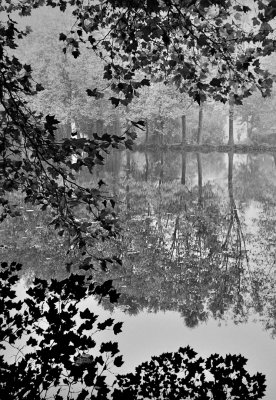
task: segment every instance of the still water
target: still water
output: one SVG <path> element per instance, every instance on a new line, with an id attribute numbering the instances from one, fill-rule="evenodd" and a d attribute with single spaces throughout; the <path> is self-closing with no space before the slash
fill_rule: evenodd
<path id="1" fill-rule="evenodd" d="M 276 332 L 275 261 L 275 227 L 276 175 L 275 159 L 272 155 L 250 154 L 243 155 L 223 154 L 147 154 L 137 153 L 120 158 L 120 168 L 113 159 L 108 161 L 105 179 L 113 179 L 113 193 L 124 200 L 124 212 L 128 215 L 125 230 L 132 233 L 127 236 L 128 250 L 124 255 L 126 265 L 131 265 L 132 273 L 129 278 L 121 278 L 122 303 L 127 310 L 127 316 L 120 316 L 126 321 L 120 344 L 126 359 L 125 369 L 133 369 L 134 365 L 164 351 L 172 351 L 183 345 L 190 345 L 203 356 L 216 352 L 221 354 L 240 353 L 247 357 L 250 372 L 262 371 L 267 377 L 267 400 L 275 399 L 276 393 L 275 371 L 276 367 L 276 346 L 274 337 Z"/>
<path id="2" fill-rule="evenodd" d="M 107 185 L 107 189 L 117 200 L 117 210 L 122 228 L 122 235 L 110 245 L 108 249 L 123 259 L 123 265 L 99 271 L 99 278 L 112 279 L 121 294 L 119 304 L 115 307 L 106 301 L 100 309 L 103 316 L 113 312 L 113 318 L 124 322 L 123 332 L 118 337 L 119 345 L 125 360 L 121 373 L 133 370 L 135 366 L 155 355 L 189 345 L 200 355 L 240 353 L 248 359 L 248 370 L 252 373 L 261 372 L 267 375 L 267 400 L 274 400 L 276 396 L 276 341 L 275 241 L 276 237 L 276 168 L 274 155 L 265 154 L 183 154 L 174 152 L 160 153 L 128 153 L 118 152 L 108 158 L 104 169 L 96 171 L 95 180 L 102 179 Z M 33 209 L 25 209 L 23 219 L 4 224 L 1 228 L 1 243 L 5 244 L 0 257 L 20 260 L 25 265 L 25 280 L 34 275 L 39 275 L 47 278 L 63 276 L 67 271 L 56 266 L 66 263 L 65 249 L 67 244 L 56 239 L 47 226 L 47 216 L 42 216 Z M 84 174 L 79 181 L 93 183 L 90 176 Z M 92 298 L 88 307 L 99 309 L 96 303 Z M 100 248 L 99 254 L 107 254 L 106 248 Z"/>

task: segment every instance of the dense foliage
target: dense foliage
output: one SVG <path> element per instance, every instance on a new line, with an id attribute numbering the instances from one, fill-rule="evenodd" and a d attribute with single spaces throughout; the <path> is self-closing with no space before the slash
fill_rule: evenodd
<path id="1" fill-rule="evenodd" d="M 224 357 L 214 354 L 204 360 L 191 348 L 188 346 L 185 348 L 179 348 L 178 352 L 174 353 L 165 353 L 157 357 L 152 357 L 151 361 L 143 363 L 137 367 L 135 373 L 131 373 L 123 376 L 118 376 L 118 383 L 119 389 L 115 389 L 113 399 L 120 400 L 127 398 L 132 400 L 149 398 L 166 399 L 255 399 L 263 396 L 265 388 L 263 377 L 260 373 L 250 376 L 244 368 L 246 361 L 245 357 L 228 355 Z"/>
<path id="2" fill-rule="evenodd" d="M 106 60 L 105 78 L 109 80 L 118 79 L 113 85 L 113 89 L 124 96 L 110 99 L 115 105 L 128 103 L 135 95 L 138 88 L 150 84 L 148 76 L 158 76 L 159 80 L 173 81 L 180 91 L 188 93 L 192 98 L 200 103 L 210 96 L 216 100 L 226 101 L 231 94 L 235 102 L 240 103 L 242 98 L 251 95 L 256 86 L 265 94 L 269 93 L 272 83 L 268 73 L 260 67 L 260 57 L 269 55 L 274 52 L 273 39 L 270 35 L 272 28 L 269 23 L 275 16 L 274 2 L 267 3 L 260 0 L 254 1 L 253 8 L 226 0 L 211 2 L 203 0 L 187 3 L 176 0 L 160 1 L 129 1 L 119 0 L 102 2 L 98 4 L 89 3 L 82 7 L 80 2 L 76 1 L 69 2 L 75 7 L 76 25 L 69 35 L 62 33 L 59 38 L 73 48 L 73 53 L 76 58 L 80 53 L 80 43 L 86 42 Z M 102 40 L 95 36 L 95 32 L 105 30 Z M 135 71 L 142 71 L 146 76 L 139 80 Z M 66 1 L 57 2 L 61 9 L 66 9 Z M 254 5 L 259 12 L 252 15 Z M 89 90 L 89 95 L 96 95 L 96 91 Z"/>
<path id="3" fill-rule="evenodd" d="M 99 317 L 87 308 L 81 311 L 79 305 L 86 298 L 91 295 L 106 296 L 113 302 L 117 300 L 117 295 L 109 280 L 100 286 L 95 285 L 82 275 L 72 275 L 63 281 L 35 279 L 32 285 L 27 291 L 22 300 L 18 300 L 16 293 L 16 285 L 19 280 L 17 274 L 22 265 L 14 263 L 1 263 L 1 350 L 9 350 L 6 355 L 1 355 L 1 376 L 0 393 L 2 399 L 39 399 L 54 395 L 54 399 L 72 398 L 76 392 L 80 392 L 78 399 L 93 398 L 104 398 L 108 392 L 104 376 L 111 363 L 118 367 L 122 366 L 122 356 L 118 355 L 119 351 L 117 343 L 111 342 L 102 342 L 97 355 L 90 354 L 96 345 L 92 331 L 102 331 L 108 328 L 112 328 L 115 335 L 121 331 L 122 322 L 116 323 L 111 319 L 96 323 Z M 14 362 L 6 362 L 7 354 Z M 86 389 L 78 388 L 78 384 L 83 384 Z"/>

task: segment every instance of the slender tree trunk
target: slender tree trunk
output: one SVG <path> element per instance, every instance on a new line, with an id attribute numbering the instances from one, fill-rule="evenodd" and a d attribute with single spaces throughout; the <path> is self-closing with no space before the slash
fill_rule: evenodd
<path id="1" fill-rule="evenodd" d="M 129 213 L 130 209 L 130 189 L 129 185 L 130 171 L 130 153 L 128 149 L 126 152 L 127 161 L 126 166 L 126 183 L 127 181 L 126 188 L 126 204 L 127 210 Z"/>
<path id="2" fill-rule="evenodd" d="M 162 147 L 164 144 L 164 120 L 160 117 L 161 118 L 159 124 L 159 136 L 160 140 L 159 142 Z"/>
<path id="3" fill-rule="evenodd" d="M 115 117 L 115 134 L 118 136 L 122 135 L 121 134 L 121 129 L 120 118 L 117 114 Z"/>
<path id="4" fill-rule="evenodd" d="M 146 167 L 145 172 L 145 180 L 147 183 L 148 179 L 149 165 L 148 154 L 146 151 L 145 154 Z"/>
<path id="5" fill-rule="evenodd" d="M 203 129 L 202 130 L 203 124 L 203 103 L 201 103 L 199 107 L 199 114 L 198 123 L 197 140 L 197 144 L 201 144 L 202 143 L 202 139 Z"/>
<path id="6" fill-rule="evenodd" d="M 182 135 L 182 147 L 185 147 L 187 143 L 187 132 L 186 119 L 186 115 L 182 115 L 181 119 Z"/>
<path id="7" fill-rule="evenodd" d="M 233 160 L 234 156 L 233 151 L 232 151 L 228 153 L 228 190 L 230 209 L 230 219 L 227 233 L 225 241 L 223 247 L 227 248 L 229 241 L 231 237 L 231 233 L 233 228 L 235 217 L 235 213 L 236 209 L 233 190 Z"/>
<path id="8" fill-rule="evenodd" d="M 233 205 L 234 203 L 233 185 L 233 160 L 234 156 L 233 151 L 232 151 L 228 153 L 228 191 L 229 195 L 230 205 Z"/>
<path id="9" fill-rule="evenodd" d="M 203 191 L 202 174 L 202 163 L 201 154 L 199 153 L 197 153 L 197 158 L 198 176 L 198 203 L 201 207 L 202 206 L 203 196 Z"/>
<path id="10" fill-rule="evenodd" d="M 70 129 L 70 138 L 74 132 L 75 134 L 77 130 L 75 121 L 75 117 L 72 113 L 72 105 L 74 98 L 72 83 L 69 72 L 66 68 L 68 64 L 67 56 L 66 52 L 63 56 L 62 70 L 61 73 L 63 79 L 67 84 L 66 90 L 67 92 L 67 96 L 66 96 L 69 100 L 70 101 L 66 104 L 68 111 L 69 109 Z"/>
<path id="11" fill-rule="evenodd" d="M 121 152 L 114 152 L 112 158 L 112 170 L 113 196 L 116 197 L 117 197 L 118 189 L 119 178 L 121 165 Z M 118 201 L 117 206 L 119 209 L 119 203 Z"/>
<path id="12" fill-rule="evenodd" d="M 74 136 L 76 134 L 77 130 L 76 123 L 74 119 L 72 117 L 71 119 L 70 125 L 71 127 L 71 136 Z"/>
<path id="13" fill-rule="evenodd" d="M 76 138 L 77 130 L 75 121 L 71 116 L 70 127 L 70 137 L 72 138 Z M 78 162 L 77 161 L 77 156 L 74 154 L 72 154 L 71 158 L 71 162 L 74 163 Z"/>
<path id="14" fill-rule="evenodd" d="M 145 127 L 146 131 L 145 132 L 146 136 L 145 140 L 147 146 L 148 145 L 149 139 L 149 123 L 147 118 L 145 121 Z"/>
<path id="15" fill-rule="evenodd" d="M 234 155 L 232 151 L 228 153 L 228 193 L 229 197 L 230 213 L 230 218 L 228 228 L 226 235 L 225 240 L 222 246 L 223 249 L 224 247 L 224 250 L 227 250 L 229 245 L 229 241 L 230 241 L 236 214 L 237 216 L 234 197 L 233 188 L 233 159 Z"/>
<path id="16" fill-rule="evenodd" d="M 92 134 L 91 139 L 93 136 L 93 134 L 97 132 L 96 121 L 94 118 L 92 121 L 92 132 L 91 132 Z"/>
<path id="17" fill-rule="evenodd" d="M 233 97 L 234 96 L 230 95 L 229 102 L 229 137 L 228 144 L 230 145 L 234 145 L 234 102 Z"/>
<path id="18" fill-rule="evenodd" d="M 250 139 L 252 135 L 252 124 L 251 120 L 252 118 L 253 117 L 249 116 L 247 118 L 247 138 Z"/>
<path id="19" fill-rule="evenodd" d="M 160 160 L 160 173 L 159 184 L 160 186 L 163 182 L 164 172 L 164 155 L 162 150 L 161 149 Z"/>
<path id="20" fill-rule="evenodd" d="M 276 168 L 276 155 L 274 152 L 273 156 L 274 164 Z"/>
<path id="21" fill-rule="evenodd" d="M 184 150 L 182 153 L 182 169 L 181 180 L 181 184 L 185 185 L 186 183 L 186 160 L 187 154 Z"/>

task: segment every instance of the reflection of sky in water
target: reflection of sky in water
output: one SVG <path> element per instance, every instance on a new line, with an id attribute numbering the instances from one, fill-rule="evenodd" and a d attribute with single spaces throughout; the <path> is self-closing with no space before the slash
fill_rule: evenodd
<path id="1" fill-rule="evenodd" d="M 95 313 L 100 315 L 101 321 L 110 316 L 117 322 L 123 321 L 123 330 L 117 337 L 106 332 L 102 333 L 98 336 L 102 340 L 113 340 L 118 341 L 120 350 L 123 356 L 125 363 L 120 369 L 114 368 L 113 372 L 125 373 L 134 371 L 135 367 L 145 361 L 149 360 L 151 356 L 159 355 L 165 352 L 174 352 L 180 347 L 191 346 L 202 358 L 214 353 L 222 355 L 230 354 L 241 354 L 248 359 L 246 369 L 252 374 L 263 372 L 267 378 L 267 385 L 266 400 L 275 400 L 276 384 L 274 376 L 276 361 L 276 342 L 270 339 L 269 335 L 258 325 L 251 321 L 247 324 L 237 325 L 230 321 L 224 322 L 219 326 L 218 322 L 210 320 L 207 324 L 202 324 L 195 329 L 187 328 L 177 312 L 159 312 L 154 314 L 144 311 L 135 316 L 129 316 L 118 310 L 112 313 L 102 309 L 94 298 L 82 302 L 81 309 L 88 308 Z M 18 297 L 22 299 L 25 293 L 24 284 L 22 280 L 17 291 Z M 9 351 L 8 356 L 12 359 L 13 351 Z"/>
<path id="2" fill-rule="evenodd" d="M 123 330 L 117 337 L 119 343 L 119 347 L 124 357 L 125 364 L 121 368 L 120 372 L 125 373 L 134 371 L 135 367 L 142 362 L 149 360 L 151 356 L 158 355 L 164 352 L 171 352 L 175 351 L 180 347 L 184 347 L 189 344 L 201 357 L 206 357 L 213 353 L 218 353 L 225 356 L 228 353 L 237 354 L 241 354 L 248 359 L 247 365 L 247 369 L 252 375 L 257 372 L 261 372 L 265 374 L 267 378 L 267 390 L 265 399 L 270 400 L 274 400 L 276 391 L 276 382 L 274 378 L 276 362 L 276 344 L 260 326 L 252 321 L 247 324 L 237 325 L 230 321 L 226 323 L 222 322 L 221 326 L 214 320 L 199 326 L 195 329 L 190 329 L 186 327 L 177 312 L 159 312 L 155 314 L 144 311 L 135 316 L 129 316 L 120 311 L 115 311 L 111 316 L 119 321 L 124 321 Z M 100 309 L 92 298 L 87 305 L 108 317 L 109 313 Z"/>

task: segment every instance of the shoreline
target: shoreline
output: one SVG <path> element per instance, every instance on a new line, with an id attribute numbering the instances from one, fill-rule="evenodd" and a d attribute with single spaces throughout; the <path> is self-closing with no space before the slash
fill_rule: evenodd
<path id="1" fill-rule="evenodd" d="M 214 152 L 229 153 L 230 152 L 243 154 L 250 153 L 267 153 L 276 154 L 276 145 L 274 146 L 267 144 L 233 144 L 235 145 L 223 144 L 218 145 L 210 144 L 188 144 L 184 145 L 180 143 L 178 144 L 159 145 L 155 144 L 144 144 L 134 145 L 132 151 L 157 151 L 155 150 L 169 151 L 193 152 L 206 153 Z"/>

